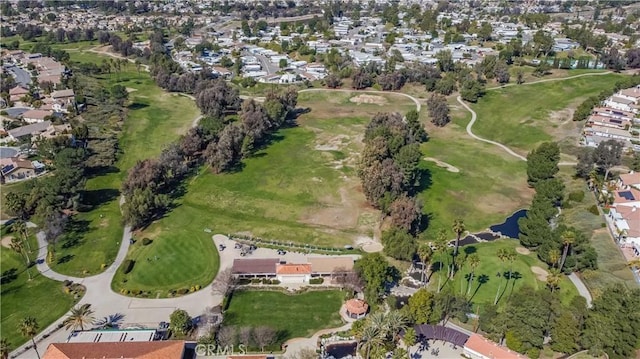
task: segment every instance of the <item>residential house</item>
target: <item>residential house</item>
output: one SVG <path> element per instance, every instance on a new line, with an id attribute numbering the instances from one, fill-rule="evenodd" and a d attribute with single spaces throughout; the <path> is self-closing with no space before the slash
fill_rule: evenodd
<path id="1" fill-rule="evenodd" d="M 22 118 L 25 122 L 30 123 L 34 123 L 41 122 L 45 121 L 45 118 L 49 116 L 53 115 L 53 112 L 44 110 L 33 109 L 25 112 L 21 115 Z"/>
<path id="2" fill-rule="evenodd" d="M 13 102 L 17 102 L 21 100 L 25 95 L 29 94 L 29 90 L 19 85 L 9 90 L 10 101 Z"/>
<path id="3" fill-rule="evenodd" d="M 43 122 L 35 123 L 28 125 L 9 130 L 7 132 L 11 140 L 19 140 L 26 136 L 36 136 L 46 131 L 51 125 L 51 121 L 45 121 Z"/>
<path id="4" fill-rule="evenodd" d="M 630 99 L 626 97 L 622 97 L 617 95 L 613 95 L 604 102 L 606 106 L 619 110 L 635 113 L 639 113 L 638 112 L 634 105 L 636 105 L 635 100 Z"/>
<path id="5" fill-rule="evenodd" d="M 619 179 L 617 184 L 619 189 L 629 190 L 632 186 L 640 191 L 640 172 L 633 172 L 633 171 L 627 174 L 623 174 L 619 175 Z"/>
<path id="6" fill-rule="evenodd" d="M 607 214 L 614 226 L 616 239 L 621 246 L 631 247 L 631 248 L 636 256 L 640 256 L 640 211 L 637 206 L 618 206 L 614 208 L 610 208 L 609 213 Z"/>
<path id="7" fill-rule="evenodd" d="M 10 158 L 4 158 L 0 159 L 0 175 L 2 183 L 18 181 L 34 177 L 37 173 L 36 169 L 31 161 L 16 157 L 12 157 Z"/>
<path id="8" fill-rule="evenodd" d="M 613 203 L 613 207 L 618 207 L 622 206 L 631 207 L 640 207 L 640 190 L 634 187 L 632 187 L 626 190 L 619 190 L 613 192 L 614 199 Z"/>
<path id="9" fill-rule="evenodd" d="M 315 277 L 319 277 L 332 278 L 342 273 L 353 271 L 354 265 L 354 258 L 351 256 L 319 256 L 317 257 L 309 257 L 306 263 L 287 263 L 276 258 L 262 259 L 235 259 L 232 268 L 232 273 L 238 278 L 248 279 L 257 278 L 275 278 L 279 280 L 283 283 L 308 283 L 309 279 Z"/>
<path id="10" fill-rule="evenodd" d="M 584 136 L 597 136 L 605 138 L 621 140 L 628 142 L 633 138 L 632 134 L 627 130 L 623 129 L 601 126 L 595 125 L 590 126 L 592 127 L 584 127 Z"/>
<path id="11" fill-rule="evenodd" d="M 185 349 L 185 341 L 172 340 L 168 341 L 132 342 L 62 343 L 54 343 L 49 345 L 42 359 L 86 359 L 90 358 L 111 359 L 119 359 L 123 358 L 134 359 L 191 359 L 196 357 L 194 353 Z"/>
<path id="12" fill-rule="evenodd" d="M 472 334 L 464 345 L 463 353 L 467 358 L 474 359 L 526 359 L 527 357 L 500 345 L 478 334 Z"/>
<path id="13" fill-rule="evenodd" d="M 75 100 L 75 94 L 73 89 L 68 89 L 64 90 L 60 90 L 51 92 L 51 97 L 54 101 L 53 106 L 54 110 L 58 112 L 66 112 L 67 106 L 74 104 Z"/>
<path id="14" fill-rule="evenodd" d="M 587 120 L 587 124 L 593 126 L 605 127 L 616 128 L 622 130 L 628 129 L 632 122 L 627 118 L 620 118 L 608 116 L 596 115 L 590 115 Z"/>

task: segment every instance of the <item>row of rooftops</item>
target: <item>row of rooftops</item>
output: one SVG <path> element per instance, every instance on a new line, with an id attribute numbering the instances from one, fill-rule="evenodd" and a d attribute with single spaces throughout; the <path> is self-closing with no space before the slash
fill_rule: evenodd
<path id="1" fill-rule="evenodd" d="M 354 260 L 351 256 L 334 256 L 332 257 L 309 257 L 307 263 L 287 263 L 277 258 L 255 259 L 235 259 L 232 268 L 232 274 L 237 275 L 297 275 L 304 274 L 309 275 L 313 274 L 328 275 L 338 270 L 344 270 L 349 271 L 353 270 Z"/>

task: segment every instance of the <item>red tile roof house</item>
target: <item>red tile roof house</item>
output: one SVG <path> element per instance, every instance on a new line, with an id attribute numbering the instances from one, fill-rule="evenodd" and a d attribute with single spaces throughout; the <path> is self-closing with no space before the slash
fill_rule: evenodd
<path id="1" fill-rule="evenodd" d="M 505 347 L 503 347 L 494 342 L 489 340 L 478 334 L 472 334 L 465 344 L 463 353 L 467 357 L 473 359 L 525 359 L 528 357 L 512 351 Z"/>
<path id="2" fill-rule="evenodd" d="M 309 283 L 311 276 L 312 270 L 310 264 L 276 264 L 276 278 L 282 283 Z"/>
<path id="3" fill-rule="evenodd" d="M 633 172 L 633 171 L 627 174 L 623 174 L 619 175 L 619 180 L 617 184 L 619 189 L 627 189 L 627 190 L 633 187 L 640 190 L 640 172 Z"/>
<path id="4" fill-rule="evenodd" d="M 19 101 L 23 98 L 22 97 L 29 93 L 29 90 L 21 86 L 17 86 L 9 90 L 10 100 L 10 101 L 15 102 Z"/>

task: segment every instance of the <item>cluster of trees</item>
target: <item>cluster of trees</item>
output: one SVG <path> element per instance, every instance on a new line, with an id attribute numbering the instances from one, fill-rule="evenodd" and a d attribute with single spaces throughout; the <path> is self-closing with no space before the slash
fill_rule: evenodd
<path id="1" fill-rule="evenodd" d="M 365 282 L 364 289 L 365 296 L 369 302 L 373 303 L 379 301 L 385 293 L 386 287 L 388 283 L 392 283 L 399 279 L 400 277 L 398 270 L 389 264 L 385 257 L 380 253 L 370 253 L 362 256 L 355 264 L 354 269 L 356 273 Z"/>
<path id="2" fill-rule="evenodd" d="M 179 140 L 165 148 L 157 159 L 148 159 L 138 162 L 129 172 L 122 186 L 122 192 L 126 199 L 123 209 L 124 220 L 135 228 L 142 227 L 165 212 L 170 206 L 180 183 L 199 165 L 206 163 L 217 173 L 231 170 L 237 167 L 242 158 L 248 157 L 269 143 L 271 134 L 295 116 L 297 103 L 297 89 L 289 88 L 280 93 L 272 92 L 267 95 L 263 105 L 252 100 L 241 103 L 237 90 L 232 88 L 224 80 L 216 79 L 198 84 L 195 94 L 196 103 L 204 115 L 198 127 L 193 128 Z M 237 115 L 239 121 L 232 121 L 228 115 Z"/>
<path id="3" fill-rule="evenodd" d="M 557 293 L 532 289 L 525 287 L 511 296 L 505 308 L 500 311 L 494 306 L 486 306 L 480 316 L 480 328 L 491 339 L 498 342 L 506 341 L 506 345 L 511 349 L 537 358 L 546 338 L 550 337 L 550 347 L 555 351 L 572 354 L 585 349 L 595 356 L 599 356 L 605 353 L 611 358 L 626 358 L 634 356 L 637 339 L 640 335 L 640 326 L 638 322 L 640 314 L 640 290 L 636 289 L 631 290 L 619 284 L 608 288 L 592 302 L 592 306 L 589 310 L 583 297 L 576 297 L 567 305 L 562 305 Z"/>
<path id="4" fill-rule="evenodd" d="M 111 45 L 114 51 L 120 53 L 122 56 L 127 57 L 131 56 L 142 57 L 144 52 L 139 49 L 133 47 L 133 41 L 130 39 L 123 40 L 120 36 L 106 31 L 100 31 L 96 34 L 98 39 L 101 44 L 107 44 Z"/>
<path id="5" fill-rule="evenodd" d="M 266 325 L 254 327 L 240 327 L 225 325 L 213 329 L 208 336 L 202 337 L 198 340 L 198 344 L 211 344 L 216 345 L 222 349 L 230 347 L 237 347 L 242 344 L 247 351 L 256 348 L 263 352 L 271 345 L 275 344 L 280 334 L 273 328 Z"/>
<path id="6" fill-rule="evenodd" d="M 433 92 L 427 101 L 427 106 L 431 122 L 437 126 L 442 127 L 450 122 L 449 109 L 446 98 L 442 95 Z"/>
<path id="7" fill-rule="evenodd" d="M 598 95 L 589 97 L 579 105 L 574 113 L 573 117 L 573 121 L 581 121 L 586 119 L 591 113 L 594 107 L 595 107 L 603 101 L 617 92 L 622 89 L 630 88 L 635 86 L 640 85 L 640 76 L 636 75 L 632 75 L 634 76 L 624 78 L 624 79 L 616 83 L 614 87 L 608 90 L 604 90 Z"/>
<path id="8" fill-rule="evenodd" d="M 392 228 L 382 234 L 382 240 L 385 245 L 385 253 L 395 258 L 406 260 L 411 260 L 416 250 L 416 244 L 414 238 L 424 227 L 421 205 L 414 196 L 416 190 L 421 182 L 421 170 L 418 165 L 422 155 L 418 144 L 426 139 L 426 134 L 417 117 L 417 113 L 411 113 L 404 120 L 399 113 L 378 113 L 372 119 L 365 131 L 364 140 L 365 146 L 358 165 L 358 175 L 362 182 L 363 190 L 367 199 L 371 205 L 382 210 L 385 215 L 389 215 Z"/>
<path id="9" fill-rule="evenodd" d="M 620 165 L 622 161 L 622 155 L 624 147 L 623 143 L 614 139 L 601 142 L 595 149 L 587 148 L 583 148 L 578 157 L 578 162 L 576 166 L 576 176 L 587 179 L 592 179 L 599 174 L 603 174 L 605 183 L 608 179 L 610 170 L 615 166 Z M 599 189 L 600 185 L 595 187 Z"/>
<path id="10" fill-rule="evenodd" d="M 564 198 L 564 185 L 561 180 L 554 177 L 559 170 L 558 165 L 560 157 L 560 152 L 557 143 L 545 142 L 527 155 L 527 172 L 529 184 L 535 188 L 536 192 L 527 215 L 519 220 L 520 233 L 519 238 L 522 245 L 536 250 L 538 257 L 549 265 L 552 272 L 570 272 L 597 268 L 597 254 L 586 237 L 576 229 L 557 222 L 557 207 L 561 206 Z"/>

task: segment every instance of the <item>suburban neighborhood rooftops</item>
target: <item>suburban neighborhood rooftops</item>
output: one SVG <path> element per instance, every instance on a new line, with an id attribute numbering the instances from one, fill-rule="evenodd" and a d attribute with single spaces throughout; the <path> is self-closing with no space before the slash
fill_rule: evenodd
<path id="1" fill-rule="evenodd" d="M 624 98 L 617 96 L 612 96 L 611 99 L 611 101 L 622 104 L 628 105 L 634 103 L 634 101 L 626 98 Z"/>
<path id="2" fill-rule="evenodd" d="M 343 269 L 349 271 L 353 270 L 354 264 L 354 259 L 349 256 L 339 256 L 335 257 L 309 257 L 308 262 L 311 266 L 313 272 L 318 273 L 330 273 L 338 269 Z"/>
<path id="3" fill-rule="evenodd" d="M 92 358 L 109 359 L 119 359 L 123 358 L 132 359 L 182 359 L 184 355 L 185 341 L 154 341 L 152 342 L 126 342 L 104 343 L 56 343 L 50 344 L 43 356 L 43 359 L 88 359 Z"/>
<path id="4" fill-rule="evenodd" d="M 619 213 L 621 218 L 625 220 L 628 227 L 626 231 L 627 237 L 640 238 L 640 209 L 634 206 L 619 206 L 611 210 L 615 210 L 618 214 Z"/>
<path id="5" fill-rule="evenodd" d="M 73 89 L 68 89 L 64 90 L 54 91 L 51 93 L 51 97 L 55 99 L 59 98 L 63 98 L 72 97 L 75 95 Z"/>
<path id="6" fill-rule="evenodd" d="M 627 186 L 631 186 L 640 184 L 640 172 L 634 172 L 626 174 L 622 174 L 619 176 L 621 181 L 622 181 L 623 185 Z"/>
<path id="7" fill-rule="evenodd" d="M 632 202 L 640 201 L 640 190 L 639 190 L 635 188 L 631 188 L 627 190 L 617 191 L 615 191 L 614 200 L 614 204 L 622 204 Z"/>
<path id="8" fill-rule="evenodd" d="M 232 268 L 232 272 L 235 274 L 273 274 L 275 271 L 275 267 L 278 262 L 279 264 L 279 259 L 275 258 L 268 259 L 235 259 Z"/>
<path id="9" fill-rule="evenodd" d="M 640 88 L 636 87 L 631 87 L 633 88 L 624 89 L 620 91 L 620 95 L 638 99 L 640 98 Z"/>
<path id="10" fill-rule="evenodd" d="M 276 274 L 284 275 L 307 274 L 311 274 L 312 270 L 310 264 L 276 264 Z"/>
<path id="11" fill-rule="evenodd" d="M 44 120 L 45 117 L 52 115 L 51 111 L 32 109 L 34 110 L 29 110 L 23 113 L 22 116 L 25 119 Z"/>
<path id="12" fill-rule="evenodd" d="M 518 353 L 501 346 L 494 342 L 489 340 L 478 334 L 472 334 L 464 345 L 466 349 L 480 354 L 487 358 L 498 359 L 525 359 L 527 357 Z"/>

